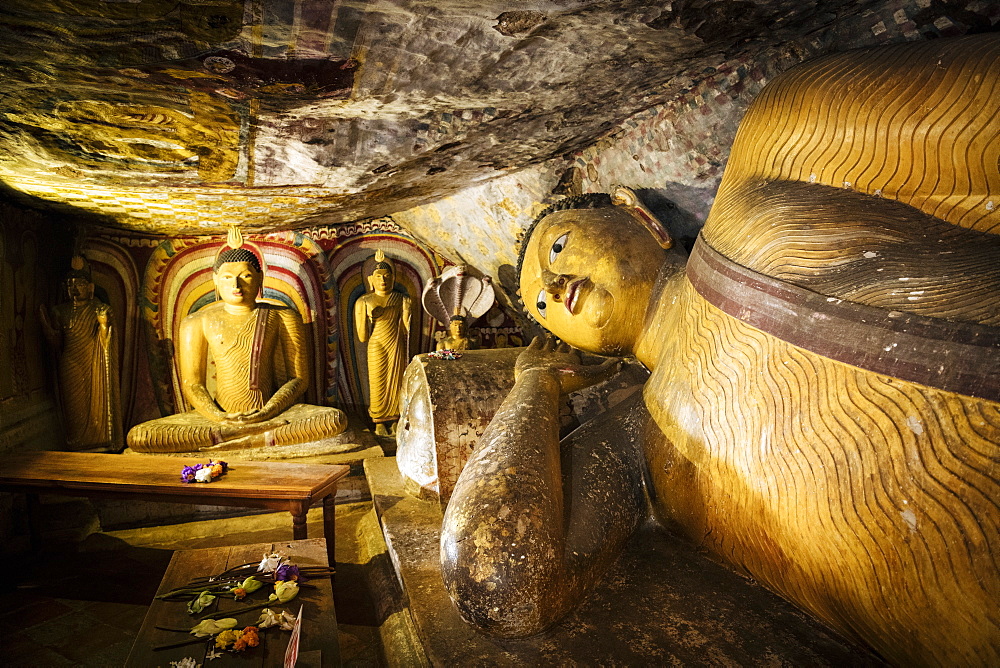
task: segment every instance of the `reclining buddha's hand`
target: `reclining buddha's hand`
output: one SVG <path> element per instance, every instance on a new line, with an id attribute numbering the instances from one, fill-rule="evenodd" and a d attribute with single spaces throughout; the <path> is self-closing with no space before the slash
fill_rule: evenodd
<path id="1" fill-rule="evenodd" d="M 582 363 L 579 352 L 564 343 L 557 344 L 555 338 L 548 336 L 540 336 L 534 338 L 526 350 L 519 355 L 515 367 L 515 379 L 528 372 L 548 373 L 559 382 L 561 393 L 566 394 L 579 390 L 607 379 L 621 368 L 621 358 L 611 358 L 600 364 L 586 365 Z"/>

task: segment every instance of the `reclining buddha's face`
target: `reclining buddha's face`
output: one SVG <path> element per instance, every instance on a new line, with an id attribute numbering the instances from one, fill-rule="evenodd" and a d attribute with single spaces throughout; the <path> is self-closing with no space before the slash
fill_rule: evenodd
<path id="1" fill-rule="evenodd" d="M 565 342 L 582 350 L 609 355 L 629 354 L 633 349 L 642 331 L 645 313 L 658 272 L 667 256 L 644 227 L 623 209 L 607 207 L 598 209 L 574 209 L 554 212 L 538 223 L 528 240 L 520 275 L 521 296 L 529 312 L 544 327 Z"/>

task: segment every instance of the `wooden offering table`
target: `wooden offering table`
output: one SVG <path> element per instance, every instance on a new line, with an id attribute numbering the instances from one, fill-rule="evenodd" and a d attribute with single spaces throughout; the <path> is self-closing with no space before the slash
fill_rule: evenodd
<path id="1" fill-rule="evenodd" d="M 198 616 L 188 614 L 186 602 L 154 599 L 128 657 L 126 666 L 141 668 L 164 666 L 191 656 L 197 664 L 219 668 L 228 666 L 263 667 L 282 666 L 291 633 L 275 627 L 259 631 L 260 645 L 238 653 L 224 652 L 217 659 L 207 660 L 208 641 L 158 650 L 152 648 L 194 639 L 190 634 L 158 628 L 190 628 L 196 624 Z M 283 552 L 296 566 L 326 566 L 327 546 L 322 538 L 295 541 L 178 551 L 174 553 L 158 591 L 158 595 L 188 584 L 193 578 L 210 576 L 249 563 L 259 563 L 264 554 Z M 309 580 L 302 585 L 298 596 L 286 604 L 268 605 L 274 611 L 286 611 L 294 615 L 302 608 L 302 623 L 297 668 L 320 668 L 340 665 L 338 632 L 331 581 L 328 576 Z M 274 587 L 267 584 L 241 602 L 220 595 L 203 614 L 233 610 L 266 601 Z M 258 609 L 234 615 L 239 630 L 256 624 L 262 612 Z"/>
<path id="2" fill-rule="evenodd" d="M 286 510 L 292 514 L 294 540 L 307 538 L 306 515 L 312 503 L 322 500 L 324 511 L 324 529 L 330 566 L 334 565 L 335 521 L 334 499 L 338 481 L 349 473 L 348 465 L 314 465 L 267 462 L 228 461 L 229 472 L 210 483 L 182 483 L 180 475 L 184 464 L 207 463 L 209 457 L 192 455 L 191 458 L 38 451 L 13 455 L 0 460 L 0 490 L 31 494 L 48 493 L 99 498 L 117 498 L 204 505 L 219 505 Z"/>

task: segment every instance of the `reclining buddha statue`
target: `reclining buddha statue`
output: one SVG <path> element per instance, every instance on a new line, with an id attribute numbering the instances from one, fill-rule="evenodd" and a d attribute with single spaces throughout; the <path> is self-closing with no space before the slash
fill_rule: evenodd
<path id="1" fill-rule="evenodd" d="M 851 51 L 818 59 L 781 74 L 764 88 L 742 121 L 710 215 L 686 262 L 661 227 L 628 190 L 569 198 L 541 213 L 519 251 L 519 289 L 529 314 L 564 343 L 538 339 L 517 360 L 514 385 L 463 470 L 443 519 L 441 555 L 445 585 L 463 618 L 486 633 L 517 638 L 544 631 L 580 601 L 651 510 L 657 520 L 896 664 L 1000 665 L 1000 235 L 1000 34 Z M 632 355 L 652 372 L 635 407 L 603 424 L 588 423 L 559 443 L 559 396 L 609 375 L 616 362 L 585 366 L 566 344 L 608 356 Z"/>
<path id="2" fill-rule="evenodd" d="M 183 452 L 204 449 L 231 449 L 308 443 L 334 437 L 346 429 L 348 419 L 340 409 L 297 403 L 309 386 L 309 353 L 303 322 L 293 310 L 256 300 L 263 284 L 261 261 L 253 251 L 243 246 L 240 232 L 232 227 L 227 248 L 217 256 L 214 266 L 214 282 L 220 299 L 183 319 L 177 348 L 183 395 L 195 410 L 146 422 L 131 428 L 126 439 L 131 449 L 140 452 Z M 206 384 L 208 351 L 215 360 L 216 394 L 212 396 Z"/>

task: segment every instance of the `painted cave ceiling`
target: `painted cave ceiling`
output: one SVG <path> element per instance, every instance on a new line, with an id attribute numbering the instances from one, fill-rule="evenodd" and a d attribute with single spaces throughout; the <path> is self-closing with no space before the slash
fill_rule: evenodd
<path id="1" fill-rule="evenodd" d="M 12 193 L 63 211 L 85 212 L 100 224 L 159 234 L 217 233 L 233 221 L 258 231 L 344 223 L 391 214 L 453 194 L 465 187 L 583 149 L 634 113 L 670 98 L 692 84 L 692 75 L 736 54 L 753 53 L 823 29 L 880 1 L 678 0 L 672 2 L 555 0 L 544 2 L 354 0 L 4 0 L 0 9 L 0 179 Z"/>

